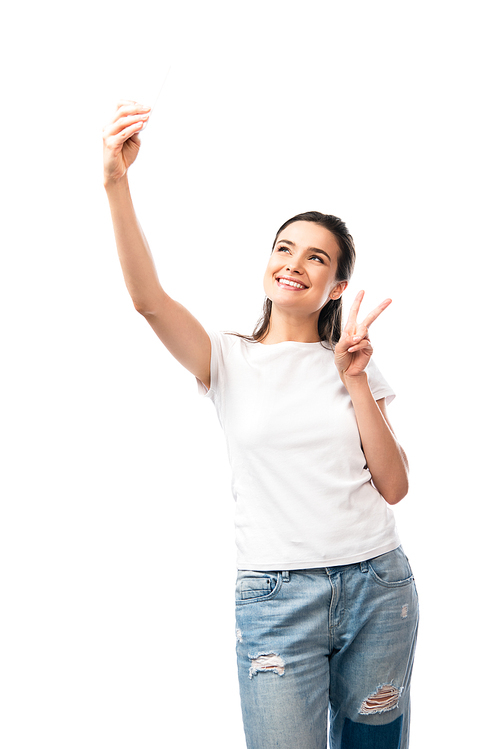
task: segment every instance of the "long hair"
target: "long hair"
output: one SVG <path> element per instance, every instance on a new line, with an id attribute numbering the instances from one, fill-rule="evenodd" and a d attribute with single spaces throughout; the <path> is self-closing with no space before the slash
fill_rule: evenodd
<path id="1" fill-rule="evenodd" d="M 335 238 L 339 246 L 339 253 L 337 263 L 336 282 L 349 281 L 353 272 L 356 254 L 353 239 L 344 222 L 338 217 L 314 211 L 309 211 L 295 216 L 284 223 L 279 229 L 274 240 L 272 249 L 274 250 L 277 238 L 284 229 L 291 224 L 298 221 L 307 221 L 318 224 L 328 229 Z M 340 338 L 342 330 L 342 296 L 337 299 L 330 299 L 321 310 L 318 321 L 318 333 L 321 341 L 333 348 Z M 251 336 L 242 336 L 250 340 L 260 342 L 269 332 L 271 317 L 272 301 L 266 297 L 263 307 L 263 312 L 257 323 Z"/>

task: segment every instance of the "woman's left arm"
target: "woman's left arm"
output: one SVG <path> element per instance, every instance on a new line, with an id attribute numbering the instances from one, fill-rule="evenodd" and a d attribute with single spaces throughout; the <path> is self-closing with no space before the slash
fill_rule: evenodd
<path id="1" fill-rule="evenodd" d="M 386 416 L 385 399 L 376 401 L 371 392 L 365 370 L 373 351 L 368 335 L 370 325 L 390 304 L 392 300 L 387 299 L 368 315 L 362 323 L 357 323 L 357 316 L 364 292 L 359 292 L 353 304 L 345 328 L 340 339 L 335 348 L 335 360 L 341 379 L 352 400 L 365 458 L 375 487 L 389 504 L 393 505 L 402 500 L 408 491 L 408 463 L 405 453 L 397 441 Z"/>
<path id="2" fill-rule="evenodd" d="M 386 413 L 385 398 L 375 401 L 368 384 L 366 372 L 364 375 L 345 379 L 344 383 L 350 395 L 353 405 L 365 458 L 375 486 L 388 504 L 395 505 L 405 497 L 408 492 L 408 462 L 405 454 L 398 442 L 387 419 Z"/>

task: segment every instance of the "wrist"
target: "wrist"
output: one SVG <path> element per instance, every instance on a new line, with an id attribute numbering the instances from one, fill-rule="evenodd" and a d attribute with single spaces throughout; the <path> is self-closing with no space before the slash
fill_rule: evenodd
<path id="1" fill-rule="evenodd" d="M 128 189 L 128 175 L 126 171 L 122 176 L 116 178 L 104 174 L 103 184 L 105 189 L 107 193 L 118 191 L 125 189 Z"/>
<path id="2" fill-rule="evenodd" d="M 354 376 L 350 376 L 344 373 L 342 376 L 342 380 L 344 385 L 350 394 L 357 391 L 366 389 L 368 386 L 368 378 L 366 372 L 363 372 L 358 375 Z"/>

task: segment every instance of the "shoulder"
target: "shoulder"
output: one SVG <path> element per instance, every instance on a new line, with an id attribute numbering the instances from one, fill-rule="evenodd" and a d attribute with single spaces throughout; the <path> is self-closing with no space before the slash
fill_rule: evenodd
<path id="1" fill-rule="evenodd" d="M 209 330 L 208 333 L 211 344 L 211 367 L 213 373 L 217 369 L 220 373 L 224 370 L 241 360 L 245 360 L 249 357 L 248 349 L 252 350 L 256 344 L 235 333 Z"/>
<path id="2" fill-rule="evenodd" d="M 248 346 L 254 345 L 254 342 L 236 333 L 230 332 L 208 331 L 209 336 L 212 344 L 220 353 L 227 354 L 233 350 L 240 351 Z"/>

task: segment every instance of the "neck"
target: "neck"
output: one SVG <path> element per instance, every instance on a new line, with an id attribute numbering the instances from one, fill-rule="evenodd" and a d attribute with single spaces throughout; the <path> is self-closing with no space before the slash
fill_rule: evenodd
<path id="1" fill-rule="evenodd" d="M 318 324 L 319 312 L 311 317 L 300 318 L 294 315 L 287 315 L 286 312 L 275 310 L 273 306 L 271 313 L 269 331 L 261 343 L 268 344 L 273 344 L 286 341 L 305 342 L 319 342 L 320 338 L 318 334 Z"/>

